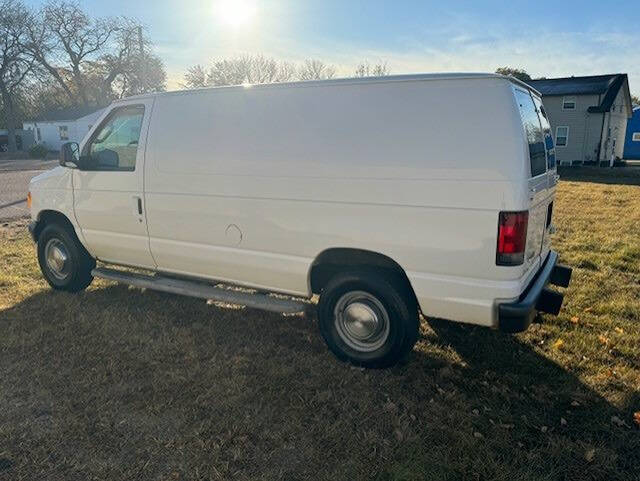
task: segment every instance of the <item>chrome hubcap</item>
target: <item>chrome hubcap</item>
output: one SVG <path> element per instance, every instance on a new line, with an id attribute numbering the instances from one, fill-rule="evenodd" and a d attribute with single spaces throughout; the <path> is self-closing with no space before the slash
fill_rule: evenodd
<path id="1" fill-rule="evenodd" d="M 363 352 L 370 352 L 380 348 L 387 340 L 390 326 L 388 313 L 380 301 L 372 295 L 363 291 L 354 291 L 343 295 L 336 304 L 335 311 L 335 325 L 340 338 L 353 349 Z"/>
<path id="2" fill-rule="evenodd" d="M 45 247 L 45 257 L 47 265 L 51 273 L 58 279 L 64 279 L 69 274 L 69 255 L 66 247 L 63 242 L 58 239 L 54 238 L 48 241 Z"/>

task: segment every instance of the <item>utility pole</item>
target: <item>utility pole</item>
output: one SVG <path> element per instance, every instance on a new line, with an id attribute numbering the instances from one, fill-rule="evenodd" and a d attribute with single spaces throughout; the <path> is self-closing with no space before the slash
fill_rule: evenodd
<path id="1" fill-rule="evenodd" d="M 146 66 L 144 48 L 142 29 L 142 26 L 138 26 L 138 38 L 140 57 L 140 92 L 138 93 L 142 93 L 145 87 L 146 71 Z"/>

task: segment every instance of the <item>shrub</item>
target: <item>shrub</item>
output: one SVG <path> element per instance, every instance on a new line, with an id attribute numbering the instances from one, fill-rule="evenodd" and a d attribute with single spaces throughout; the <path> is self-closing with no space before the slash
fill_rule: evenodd
<path id="1" fill-rule="evenodd" d="M 29 149 L 29 154 L 31 158 L 36 159 L 45 159 L 47 155 L 48 151 L 48 149 L 42 144 L 38 144 L 33 146 Z"/>

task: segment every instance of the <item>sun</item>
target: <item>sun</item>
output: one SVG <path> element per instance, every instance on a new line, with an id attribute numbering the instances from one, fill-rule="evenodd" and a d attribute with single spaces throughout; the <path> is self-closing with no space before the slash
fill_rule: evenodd
<path id="1" fill-rule="evenodd" d="M 215 16 L 223 23 L 233 27 L 240 27 L 249 24 L 252 20 L 255 14 L 255 5 L 249 0 L 217 0 L 215 7 Z"/>

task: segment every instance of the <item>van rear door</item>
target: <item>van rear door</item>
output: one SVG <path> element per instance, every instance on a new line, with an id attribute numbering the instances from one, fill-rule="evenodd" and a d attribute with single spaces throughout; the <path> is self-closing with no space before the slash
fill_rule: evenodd
<path id="1" fill-rule="evenodd" d="M 515 95 L 523 125 L 526 141 L 528 145 L 529 160 L 528 199 L 529 203 L 528 208 L 529 213 L 526 246 L 524 265 L 528 268 L 534 265 L 539 266 L 541 261 L 543 248 L 548 228 L 547 219 L 555 188 L 550 185 L 547 169 L 547 149 L 545 143 L 545 136 L 534 100 L 529 91 L 514 86 Z"/>
<path id="2" fill-rule="evenodd" d="M 551 131 L 551 126 L 545 109 L 540 99 L 535 94 L 531 94 L 537 111 L 543 133 L 547 158 L 547 174 L 548 184 L 547 211 L 541 251 L 541 259 L 544 260 L 550 250 L 551 244 L 551 237 L 553 226 L 552 224 L 555 193 L 558 180 L 554 142 Z"/>

